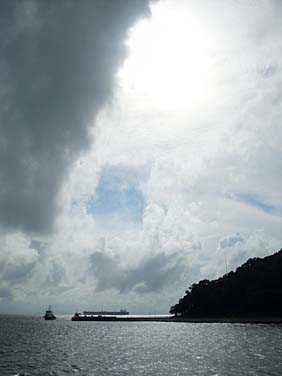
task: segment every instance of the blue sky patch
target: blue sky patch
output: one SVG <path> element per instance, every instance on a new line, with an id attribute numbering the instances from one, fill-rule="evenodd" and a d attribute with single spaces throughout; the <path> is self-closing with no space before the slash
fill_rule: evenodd
<path id="1" fill-rule="evenodd" d="M 248 205 L 255 207 L 267 213 L 272 214 L 277 214 L 277 208 L 265 201 L 260 197 L 256 194 L 252 193 L 245 192 L 247 193 L 238 193 L 234 195 L 233 194 L 233 198 Z"/>
<path id="2" fill-rule="evenodd" d="M 99 182 L 96 191 L 96 195 L 89 200 L 88 205 L 88 212 L 95 216 L 106 217 L 112 216 L 115 217 L 120 217 L 138 223 L 142 221 L 143 210 L 144 206 L 144 198 L 141 191 L 136 186 L 137 182 L 130 176 L 129 171 L 118 168 L 105 168 L 101 173 Z"/>

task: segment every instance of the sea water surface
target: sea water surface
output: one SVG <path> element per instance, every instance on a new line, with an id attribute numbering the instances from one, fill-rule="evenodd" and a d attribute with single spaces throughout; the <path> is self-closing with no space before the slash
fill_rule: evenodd
<path id="1" fill-rule="evenodd" d="M 248 375 L 282 375 L 282 325 L 210 323 L 122 322 L 71 322 L 69 317 L 60 317 L 53 321 L 44 321 L 41 317 L 0 315 L 0 376 L 25 375 L 115 375 L 170 375 L 205 375 L 209 376 Z"/>

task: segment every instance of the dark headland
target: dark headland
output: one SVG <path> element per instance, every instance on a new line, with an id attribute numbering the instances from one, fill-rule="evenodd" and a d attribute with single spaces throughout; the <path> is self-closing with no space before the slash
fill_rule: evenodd
<path id="1" fill-rule="evenodd" d="M 250 259 L 238 268 L 219 278 L 211 281 L 206 279 L 194 284 L 187 289 L 183 298 L 180 299 L 178 303 L 171 307 L 170 313 L 175 315 L 175 320 L 179 321 L 208 322 L 238 322 L 269 323 L 282 322 L 282 250 L 272 255 L 262 258 L 256 257 Z"/>
<path id="2" fill-rule="evenodd" d="M 74 321 L 125 321 L 182 322 L 205 323 L 282 323 L 282 250 L 270 256 L 262 258 L 257 257 L 252 258 L 236 269 L 215 280 L 203 280 L 190 286 L 186 291 L 184 297 L 179 300 L 179 302 L 170 308 L 171 317 L 164 317 L 160 316 L 148 317 L 141 316 L 137 317 L 121 317 L 115 316 L 109 317 L 101 316 L 91 317 L 81 316 L 77 314 L 71 319 Z"/>

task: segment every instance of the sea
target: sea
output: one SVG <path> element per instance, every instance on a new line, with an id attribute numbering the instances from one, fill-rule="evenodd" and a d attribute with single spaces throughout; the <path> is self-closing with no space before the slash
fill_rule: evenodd
<path id="1" fill-rule="evenodd" d="M 143 322 L 72 322 L 69 316 L 62 316 L 53 321 L 46 321 L 40 316 L 16 316 L 0 315 L 0 376 L 63 375 L 116 375 L 136 375 L 168 376 L 177 375 L 222 376 L 241 375 L 282 376 L 282 324 L 239 324 L 217 323 Z"/>

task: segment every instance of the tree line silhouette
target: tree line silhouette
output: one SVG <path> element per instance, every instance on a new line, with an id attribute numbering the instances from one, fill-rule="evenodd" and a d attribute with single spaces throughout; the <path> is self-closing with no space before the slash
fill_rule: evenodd
<path id="1" fill-rule="evenodd" d="M 170 308 L 170 313 L 179 316 L 205 316 L 220 315 L 225 316 L 238 315 L 262 315 L 266 316 L 273 315 L 282 315 L 282 250 L 270 256 L 262 258 L 257 257 L 251 258 L 241 266 L 237 268 L 235 272 L 232 271 L 222 277 L 210 281 L 206 279 L 194 284 L 187 289 L 184 297 L 179 300 L 179 302 Z"/>

